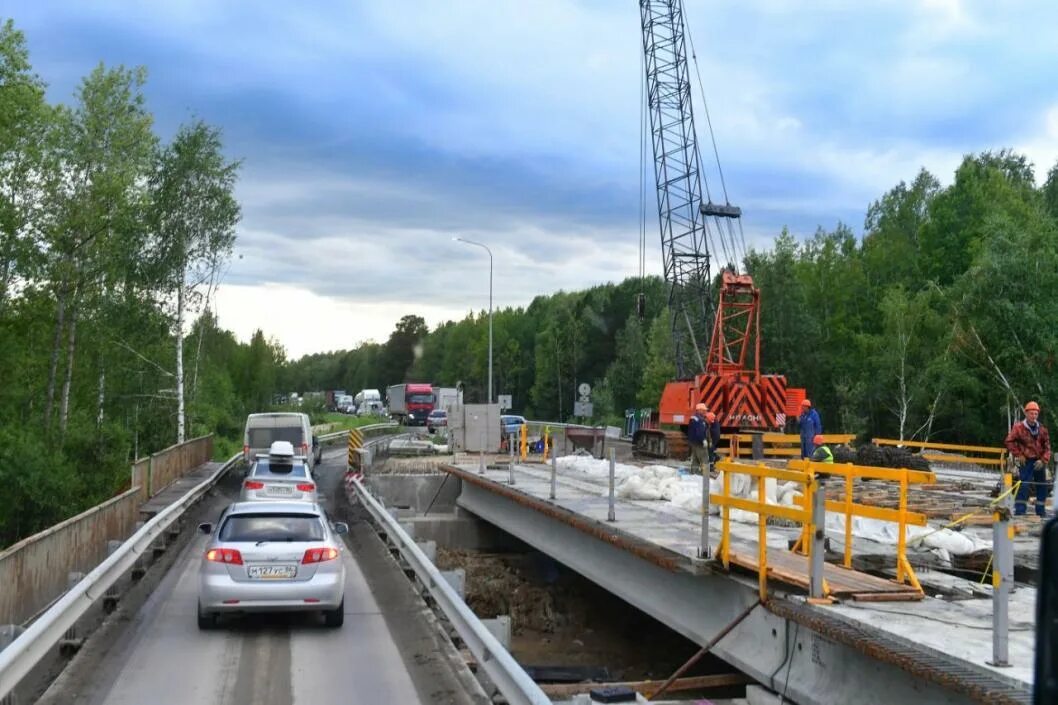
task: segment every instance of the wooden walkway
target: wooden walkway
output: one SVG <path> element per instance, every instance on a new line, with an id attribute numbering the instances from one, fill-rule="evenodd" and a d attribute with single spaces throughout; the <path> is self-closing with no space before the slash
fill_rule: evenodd
<path id="1" fill-rule="evenodd" d="M 903 601 L 922 600 L 923 594 L 910 586 L 827 562 L 824 568 L 824 577 L 832 596 L 862 601 Z M 768 548 L 768 578 L 806 590 L 809 588 L 809 560 L 807 556 L 777 548 Z M 740 552 L 733 546 L 729 558 L 731 564 L 758 574 L 758 563 L 756 550 L 748 551 L 744 549 Z"/>
<path id="2" fill-rule="evenodd" d="M 198 466 L 188 472 L 140 506 L 140 518 L 145 521 L 149 519 L 184 496 L 190 490 L 214 474 L 222 466 L 221 462 L 211 461 Z"/>

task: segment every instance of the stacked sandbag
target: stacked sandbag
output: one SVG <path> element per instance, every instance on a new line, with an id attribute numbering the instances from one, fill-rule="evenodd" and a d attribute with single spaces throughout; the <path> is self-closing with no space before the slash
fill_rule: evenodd
<path id="1" fill-rule="evenodd" d="M 871 443 L 864 443 L 854 448 L 846 445 L 836 445 L 831 448 L 835 463 L 851 463 L 859 465 L 892 468 L 905 468 L 924 471 L 930 471 L 929 462 L 920 455 L 903 448 L 888 446 L 881 446 Z"/>

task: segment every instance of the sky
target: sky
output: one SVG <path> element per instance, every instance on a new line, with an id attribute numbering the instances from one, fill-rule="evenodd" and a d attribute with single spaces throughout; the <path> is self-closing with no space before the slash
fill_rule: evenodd
<path id="1" fill-rule="evenodd" d="M 488 308 L 489 254 L 454 237 L 482 242 L 492 250 L 494 307 L 526 306 L 535 296 L 623 279 L 638 274 L 640 221 L 646 217 L 646 273 L 660 275 L 662 262 L 652 171 L 646 171 L 646 207 L 641 206 L 642 48 L 638 4 L 629 0 L 430 0 L 272 3 L 169 0 L 165 3 L 8 0 L 0 12 L 26 33 L 34 69 L 48 83 L 52 102 L 71 102 L 79 82 L 96 64 L 148 67 L 146 95 L 162 139 L 170 139 L 180 124 L 198 117 L 222 129 L 228 156 L 243 161 L 237 192 L 243 211 L 233 257 L 213 302 L 221 324 L 246 341 L 257 327 L 282 342 L 290 358 L 386 339 L 401 315 L 418 313 L 432 326 Z M 1029 156 L 1040 180 L 1058 159 L 1057 2 L 939 0 L 685 0 L 688 27 L 731 202 L 740 206 L 747 247 L 765 249 L 785 225 L 800 239 L 841 222 L 861 234 L 866 208 L 886 191 L 926 167 L 946 185 L 964 154 L 1011 147 Z M 696 77 L 694 99 L 699 139 L 708 154 L 708 133 Z M 715 167 L 706 177 L 717 190 Z"/>

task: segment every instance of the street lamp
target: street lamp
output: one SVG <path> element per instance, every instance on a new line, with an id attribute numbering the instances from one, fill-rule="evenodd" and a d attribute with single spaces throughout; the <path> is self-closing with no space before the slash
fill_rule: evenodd
<path id="1" fill-rule="evenodd" d="M 490 261 L 489 276 L 489 337 L 488 360 L 488 381 L 487 385 L 488 393 L 487 404 L 493 403 L 493 336 L 492 313 L 492 291 L 493 269 L 493 257 L 490 249 L 485 244 L 460 237 L 453 237 L 453 241 L 456 241 L 480 247 L 486 250 L 488 253 Z"/>

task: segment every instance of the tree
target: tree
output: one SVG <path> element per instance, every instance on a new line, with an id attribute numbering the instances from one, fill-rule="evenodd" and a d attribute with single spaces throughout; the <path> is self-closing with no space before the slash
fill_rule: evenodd
<path id="1" fill-rule="evenodd" d="M 156 243 L 155 250 L 166 299 L 175 296 L 173 327 L 175 339 L 175 378 L 177 405 L 177 444 L 185 441 L 185 403 L 184 328 L 187 310 L 203 299 L 199 288 L 214 285 L 219 268 L 230 254 L 235 238 L 234 229 L 240 217 L 240 209 L 233 193 L 239 165 L 224 158 L 219 130 L 196 121 L 180 128 L 170 145 L 160 152 L 152 179 L 152 213 Z"/>
<path id="2" fill-rule="evenodd" d="M 423 318 L 417 315 L 405 315 L 399 320 L 384 347 L 382 372 L 386 385 L 395 384 L 405 381 L 414 361 L 422 352 L 421 344 L 428 332 L 428 328 Z"/>
<path id="3" fill-rule="evenodd" d="M 645 366 L 637 397 L 638 406 L 644 408 L 658 408 L 664 386 L 676 377 L 676 371 L 670 323 L 671 316 L 667 309 L 654 318 L 649 328 Z"/>

